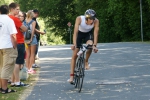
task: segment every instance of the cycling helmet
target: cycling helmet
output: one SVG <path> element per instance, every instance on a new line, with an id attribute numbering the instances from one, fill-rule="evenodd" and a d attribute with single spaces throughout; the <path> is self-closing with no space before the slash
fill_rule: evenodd
<path id="1" fill-rule="evenodd" d="M 88 9 L 87 11 L 86 9 L 85 15 L 86 21 L 87 19 L 91 19 L 95 20 L 96 14 L 97 13 L 93 10 L 92 9 Z"/>

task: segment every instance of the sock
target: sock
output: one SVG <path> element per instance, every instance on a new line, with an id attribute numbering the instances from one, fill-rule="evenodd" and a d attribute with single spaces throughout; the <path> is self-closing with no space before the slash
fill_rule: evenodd
<path id="1" fill-rule="evenodd" d="M 15 85 L 15 83 L 11 83 L 11 85 Z"/>
<path id="2" fill-rule="evenodd" d="M 31 68 L 29 69 L 28 70 L 28 71 L 32 71 L 34 69 Z"/>
<path id="3" fill-rule="evenodd" d="M 15 85 L 20 85 L 20 82 L 15 82 Z"/>

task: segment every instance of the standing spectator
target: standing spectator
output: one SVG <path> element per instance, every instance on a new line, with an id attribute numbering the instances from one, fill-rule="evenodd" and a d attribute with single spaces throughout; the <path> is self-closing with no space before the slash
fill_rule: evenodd
<path id="1" fill-rule="evenodd" d="M 9 6 L 10 13 L 9 17 L 12 19 L 13 19 L 14 22 L 17 30 L 18 32 L 16 35 L 17 41 L 17 45 L 18 55 L 16 61 L 16 63 L 13 74 L 11 78 L 12 78 L 12 81 L 11 86 L 15 86 L 18 87 L 23 86 L 25 86 L 28 85 L 21 82 L 20 81 L 19 73 L 21 68 L 21 65 L 24 64 L 24 57 L 25 49 L 24 40 L 24 36 L 23 31 L 24 33 L 27 29 L 27 27 L 25 27 L 22 23 L 19 18 L 15 17 L 19 14 L 20 9 L 19 5 L 16 3 L 11 3 Z"/>
<path id="2" fill-rule="evenodd" d="M 16 92 L 15 90 L 9 89 L 8 90 L 8 86 L 7 88 L 9 78 L 12 74 L 15 66 L 16 56 L 17 58 L 17 53 L 16 44 L 17 46 L 16 39 L 16 35 L 17 31 L 13 20 L 7 15 L 9 11 L 9 9 L 7 5 L 2 5 L 0 8 L 0 89 L 1 93 L 5 94 L 8 93 L 12 92 Z"/>
<path id="3" fill-rule="evenodd" d="M 21 79 L 26 80 L 27 80 L 28 76 L 28 74 L 26 70 L 28 69 L 25 68 L 26 66 L 25 67 L 23 63 L 21 66 L 20 75 L 19 73 L 20 77 L 20 81 Z M 16 18 L 17 16 L 24 25 L 24 22 L 26 18 L 26 13 L 20 11 L 18 15 L 17 14 Z M 30 86 L 28 84 L 24 84 L 23 86 Z M 25 47 L 26 49 L 27 45 L 25 42 Z M 25 32 L 23 32 L 24 34 L 25 36 Z M 25 55 L 24 58 L 25 60 Z"/>
<path id="4" fill-rule="evenodd" d="M 39 11 L 36 9 L 33 10 L 34 14 L 34 18 L 33 19 L 36 23 L 35 29 L 35 33 L 37 40 L 37 45 L 35 55 L 35 59 L 39 59 L 38 54 L 39 45 L 40 41 L 40 34 L 43 34 L 41 35 L 45 34 L 45 32 L 41 32 L 40 29 L 40 27 L 36 19 L 37 19 L 39 15 Z M 34 65 L 33 63 L 32 68 L 37 68 L 40 67 L 36 65 L 34 60 Z"/>
<path id="5" fill-rule="evenodd" d="M 24 22 L 26 18 L 26 13 L 25 12 L 21 12 L 21 15 L 19 17 L 22 23 L 23 22 Z"/>
<path id="6" fill-rule="evenodd" d="M 20 10 L 18 15 L 15 16 L 19 18 L 22 23 L 25 21 L 26 17 L 26 13 L 25 13 L 21 11 Z"/>
<path id="7" fill-rule="evenodd" d="M 32 69 L 32 67 L 33 63 L 34 65 L 35 58 L 35 54 L 37 43 L 37 41 L 35 33 L 35 27 L 36 23 L 33 19 L 32 21 L 34 14 L 33 16 L 33 12 L 34 11 L 30 10 L 27 12 L 27 16 L 25 22 L 27 24 L 28 24 L 31 30 L 31 38 L 28 42 L 27 40 L 28 48 L 26 48 L 26 65 L 28 69 L 28 73 L 32 74 L 36 72 Z"/>

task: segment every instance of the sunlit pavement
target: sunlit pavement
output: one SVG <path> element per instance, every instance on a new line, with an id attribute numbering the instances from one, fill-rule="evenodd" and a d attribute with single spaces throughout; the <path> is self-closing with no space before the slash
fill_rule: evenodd
<path id="1" fill-rule="evenodd" d="M 96 54 L 93 53 L 89 61 L 91 64 L 91 69 L 85 72 L 85 77 L 82 92 L 78 93 L 74 86 L 69 84 L 67 80 L 69 77 L 70 63 L 72 52 L 70 49 L 70 45 L 54 46 L 41 46 L 39 51 L 41 71 L 40 72 L 39 80 L 29 96 L 25 100 L 150 100 L 150 44 L 144 43 L 99 43 L 98 46 L 99 52 Z"/>

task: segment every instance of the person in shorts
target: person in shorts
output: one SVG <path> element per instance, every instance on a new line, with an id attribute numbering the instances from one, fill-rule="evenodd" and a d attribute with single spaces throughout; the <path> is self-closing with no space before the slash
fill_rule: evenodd
<path id="1" fill-rule="evenodd" d="M 38 23 L 37 19 L 39 15 L 39 11 L 36 9 L 33 10 L 34 15 L 33 19 L 36 23 L 35 29 L 35 33 L 37 41 L 36 51 L 35 54 L 35 58 L 36 60 L 39 59 L 38 52 L 40 41 L 40 35 L 44 35 L 46 33 L 41 31 L 40 32 L 40 27 Z M 34 64 L 33 63 L 32 68 L 39 68 L 39 66 L 35 64 L 35 61 Z"/>
<path id="2" fill-rule="evenodd" d="M 37 41 L 35 33 L 35 28 L 36 22 L 33 20 L 34 14 L 32 10 L 29 10 L 27 13 L 25 23 L 29 23 L 28 24 L 30 23 L 30 26 L 29 26 L 31 30 L 31 38 L 28 42 L 27 40 L 26 43 L 28 46 L 26 49 L 26 66 L 28 69 L 28 73 L 30 74 L 34 74 L 35 72 L 32 68 L 33 63 L 34 65 L 35 58 L 35 54 L 37 43 Z"/>
<path id="3" fill-rule="evenodd" d="M 3 5 L 1 6 L 0 7 L 0 91 L 3 95 L 4 94 L 12 92 L 16 92 L 15 90 L 9 89 L 8 89 L 7 85 L 8 87 L 8 81 L 13 72 L 15 65 L 15 63 L 17 55 L 17 49 L 16 36 L 17 32 L 14 22 L 7 14 L 9 13 L 9 9 L 7 5 Z"/>
<path id="4" fill-rule="evenodd" d="M 24 36 L 23 32 L 27 31 L 27 27 L 23 25 L 19 18 L 17 17 L 20 11 L 20 6 L 16 3 L 11 3 L 10 5 L 9 3 L 9 8 L 10 12 L 9 17 L 14 21 L 16 28 L 18 32 L 16 35 L 17 41 L 17 47 L 18 55 L 16 59 L 16 63 L 13 74 L 11 78 L 11 86 L 15 86 L 18 87 L 22 86 L 26 86 L 28 84 L 24 84 L 23 82 L 20 82 L 20 78 L 19 74 L 21 67 L 22 64 L 24 64 L 24 57 L 25 49 L 24 40 Z"/>
<path id="5" fill-rule="evenodd" d="M 67 81 L 72 84 L 73 83 L 74 73 L 75 64 L 77 57 L 77 53 L 78 53 L 81 46 L 83 39 L 85 43 L 86 42 L 87 45 L 92 45 L 92 47 L 95 53 L 98 51 L 97 47 L 96 47 L 98 39 L 99 25 L 99 21 L 96 17 L 96 12 L 94 10 L 90 9 L 89 9 L 87 10 L 86 10 L 85 14 L 77 17 L 75 23 L 73 38 L 73 46 L 71 48 L 73 51 L 73 53 L 71 61 L 70 80 L 69 78 Z M 86 52 L 85 65 L 85 69 L 89 69 L 89 65 L 88 60 L 92 52 L 92 50 L 90 49 Z M 94 32 L 92 31 L 94 28 Z"/>

